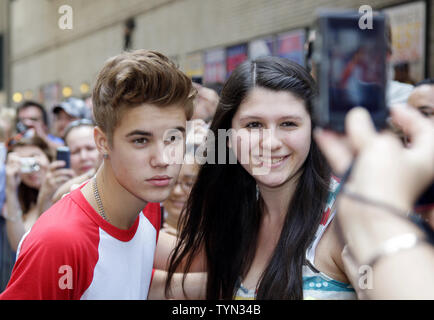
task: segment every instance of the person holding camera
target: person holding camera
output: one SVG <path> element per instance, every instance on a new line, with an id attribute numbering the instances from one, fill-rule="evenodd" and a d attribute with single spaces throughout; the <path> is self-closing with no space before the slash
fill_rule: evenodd
<path id="1" fill-rule="evenodd" d="M 80 119 L 72 122 L 66 127 L 64 137 L 65 144 L 70 150 L 70 161 L 71 169 L 75 172 L 76 176 L 59 187 L 53 196 L 52 201 L 53 203 L 58 201 L 65 195 L 78 187 L 83 183 L 93 177 L 98 169 L 102 162 L 102 156 L 97 150 L 93 135 L 95 124 L 92 120 L 86 119 Z"/>
<path id="2" fill-rule="evenodd" d="M 51 204 L 51 197 L 54 192 L 59 186 L 72 177 L 73 173 L 68 171 L 69 169 L 60 169 L 63 163 L 55 161 L 51 163 L 52 158 L 52 154 L 48 145 L 38 135 L 31 138 L 23 138 L 16 140 L 11 143 L 10 151 L 7 157 L 6 168 L 6 203 L 3 214 L 7 222 L 6 226 L 9 242 L 12 250 L 16 252 L 20 240 L 25 233 L 30 229 L 39 217 L 42 212 L 42 208 L 45 208 Z"/>
<path id="3" fill-rule="evenodd" d="M 16 125 L 16 129 L 19 135 L 25 137 L 38 136 L 53 150 L 60 146 L 65 145 L 62 139 L 53 135 L 49 133 L 49 124 L 48 115 L 43 105 L 35 101 L 27 100 L 22 103 L 17 109 Z"/>

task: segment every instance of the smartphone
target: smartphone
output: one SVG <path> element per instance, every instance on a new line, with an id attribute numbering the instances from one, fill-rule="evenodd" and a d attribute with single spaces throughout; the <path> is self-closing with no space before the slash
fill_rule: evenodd
<path id="1" fill-rule="evenodd" d="M 57 160 L 62 160 L 66 162 L 66 165 L 63 167 L 66 168 L 70 168 L 70 151 L 68 147 L 64 146 L 57 148 L 56 159 Z"/>
<path id="2" fill-rule="evenodd" d="M 368 110 L 377 129 L 385 128 L 388 115 L 388 110 L 386 106 L 386 90 L 387 72 L 386 63 L 387 45 L 385 39 L 385 14 L 372 15 L 372 28 L 363 28 L 359 25 L 362 15 L 357 12 L 346 12 L 319 12 L 316 22 L 316 35 L 313 47 L 312 61 L 315 67 L 319 93 L 314 106 L 313 116 L 317 125 L 341 133 L 345 132 L 345 116 L 350 109 L 360 105 Z"/>
<path id="3" fill-rule="evenodd" d="M 192 78 L 192 82 L 195 83 L 202 85 L 203 83 L 203 78 L 200 76 L 193 76 Z"/>

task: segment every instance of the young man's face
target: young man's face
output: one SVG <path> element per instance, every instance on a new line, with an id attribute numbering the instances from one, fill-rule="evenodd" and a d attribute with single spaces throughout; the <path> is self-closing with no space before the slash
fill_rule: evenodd
<path id="1" fill-rule="evenodd" d="M 63 137 L 65 132 L 65 130 L 69 123 L 73 121 L 79 119 L 77 118 L 72 116 L 67 113 L 63 110 L 59 110 L 55 115 L 54 120 L 54 126 L 55 134 L 59 137 Z"/>
<path id="2" fill-rule="evenodd" d="M 20 121 L 21 122 L 29 128 L 33 128 L 40 127 L 44 129 L 45 131 L 45 124 L 43 118 L 43 114 L 41 110 L 37 107 L 35 106 L 29 106 L 25 108 L 24 108 L 19 111 L 17 117 L 19 122 Z"/>
<path id="3" fill-rule="evenodd" d="M 109 149 L 109 159 L 112 170 L 119 184 L 141 200 L 148 202 L 160 202 L 165 200 L 169 195 L 177 179 L 181 167 L 184 150 L 186 119 L 184 108 L 179 105 L 160 107 L 147 104 L 142 105 L 125 111 L 121 118 L 120 122 L 113 132 L 112 143 Z M 169 163 L 168 151 L 178 155 L 178 159 L 171 159 L 174 164 Z"/>

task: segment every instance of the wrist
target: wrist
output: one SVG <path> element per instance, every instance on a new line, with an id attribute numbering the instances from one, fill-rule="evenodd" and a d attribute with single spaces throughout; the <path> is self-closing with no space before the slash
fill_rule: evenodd
<path id="1" fill-rule="evenodd" d="M 5 191 L 6 195 L 10 196 L 11 195 L 15 195 L 17 192 L 18 186 L 12 185 L 6 185 Z"/>
<path id="2" fill-rule="evenodd" d="M 342 197 L 348 197 L 358 204 L 363 204 L 369 206 L 381 208 L 394 213 L 403 217 L 407 216 L 413 207 L 413 201 L 409 199 L 408 194 L 401 194 L 397 190 L 391 191 L 386 191 L 391 189 L 386 187 L 381 189 L 375 188 L 358 188 L 352 184 L 348 184 L 341 190 Z"/>
<path id="3" fill-rule="evenodd" d="M 17 209 L 12 215 L 10 212 L 6 212 L 4 216 L 5 220 L 9 222 L 15 222 L 22 221 L 22 219 L 23 213 L 21 209 Z"/>
<path id="4" fill-rule="evenodd" d="M 359 202 L 343 194 L 339 199 L 338 208 L 338 219 L 340 226 L 344 233 L 345 240 L 352 249 L 353 254 L 357 261 L 363 263 L 370 260 L 373 254 L 373 250 L 386 241 L 397 236 L 408 233 L 412 233 L 418 236 L 423 236 L 423 232 L 402 212 L 398 214 L 385 207 L 379 206 L 375 206 L 369 203 Z"/>

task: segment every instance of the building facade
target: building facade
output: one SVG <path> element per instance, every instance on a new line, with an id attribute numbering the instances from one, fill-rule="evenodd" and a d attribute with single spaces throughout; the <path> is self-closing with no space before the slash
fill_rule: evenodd
<path id="1" fill-rule="evenodd" d="M 410 1 L 394 0 L 371 0 L 363 2 L 352 0 L 121 0 L 12 0 L 10 4 L 9 26 L 0 26 L 2 32 L 9 31 L 10 36 L 8 64 L 10 70 L 6 80 L 10 84 L 6 92 L 7 102 L 13 106 L 21 99 L 30 98 L 44 102 L 47 106 L 67 95 L 81 96 L 89 94 L 97 73 L 106 59 L 119 53 L 126 48 L 132 49 L 143 48 L 161 51 L 176 61 L 184 71 L 191 76 L 199 75 L 210 81 L 222 79 L 238 62 L 259 52 L 269 50 L 274 54 L 289 54 L 300 60 L 300 42 L 304 40 L 315 17 L 315 12 L 319 7 L 359 9 L 362 4 L 371 6 L 375 10 L 388 9 L 420 2 L 421 7 L 413 9 L 416 15 L 424 10 L 424 21 L 408 19 L 403 35 L 415 29 L 425 41 L 414 55 L 422 55 L 412 62 L 417 70 L 413 70 L 413 77 L 434 76 L 434 21 L 428 17 L 434 16 L 433 0 Z M 1 8 L 4 14 L 6 0 L 0 0 Z"/>

